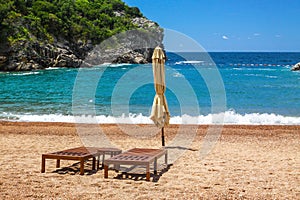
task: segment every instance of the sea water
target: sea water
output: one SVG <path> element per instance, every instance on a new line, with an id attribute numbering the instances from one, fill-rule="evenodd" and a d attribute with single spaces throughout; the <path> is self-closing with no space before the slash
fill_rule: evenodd
<path id="1" fill-rule="evenodd" d="M 300 124 L 300 73 L 291 71 L 291 67 L 300 60 L 300 53 L 235 53 L 223 52 L 206 54 L 200 53 L 174 53 L 168 52 L 166 64 L 166 96 L 171 116 L 171 124 L 210 124 L 214 123 L 235 124 Z M 0 120 L 23 121 L 70 122 L 83 123 L 87 122 L 106 123 L 152 123 L 149 118 L 153 101 L 155 94 L 151 64 L 138 65 L 134 64 L 107 64 L 89 68 L 72 69 L 68 68 L 52 68 L 44 70 L 21 72 L 0 72 Z"/>

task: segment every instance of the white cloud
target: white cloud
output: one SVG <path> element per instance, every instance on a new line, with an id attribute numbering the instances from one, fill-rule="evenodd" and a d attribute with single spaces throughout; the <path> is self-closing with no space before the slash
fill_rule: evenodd
<path id="1" fill-rule="evenodd" d="M 230 39 L 225 35 L 224 36 L 223 34 L 222 39 L 226 40 Z"/>
<path id="2" fill-rule="evenodd" d="M 255 33 L 252 35 L 257 37 L 261 35 L 260 33 Z"/>

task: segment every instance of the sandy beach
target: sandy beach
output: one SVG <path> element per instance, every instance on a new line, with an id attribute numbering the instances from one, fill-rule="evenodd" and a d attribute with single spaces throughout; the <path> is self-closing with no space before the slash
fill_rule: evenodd
<path id="1" fill-rule="evenodd" d="M 37 123 L 15 122 L 0 122 L 0 199 L 300 199 L 300 126 L 257 126 L 227 125 L 223 127 L 221 135 L 211 152 L 203 158 L 199 159 L 199 152 L 209 126 L 193 126 L 186 125 L 181 127 L 188 133 L 191 128 L 197 128 L 197 133 L 190 147 L 186 150 L 182 156 L 169 166 L 160 166 L 158 175 L 151 174 L 150 182 L 145 181 L 144 173 L 126 177 L 110 169 L 108 179 L 104 179 L 103 170 L 91 170 L 90 162 L 86 163 L 84 176 L 79 175 L 79 166 L 77 161 L 61 161 L 61 169 L 55 169 L 55 160 L 48 160 L 46 166 L 46 173 L 41 173 L 41 154 L 48 153 L 84 145 L 77 131 L 75 124 L 67 123 Z M 126 134 L 114 124 L 106 125 L 99 125 L 105 132 L 110 141 L 123 151 L 135 147 L 160 148 L 160 134 L 144 139 L 133 137 Z M 166 144 L 174 138 L 179 125 L 172 125 L 166 128 Z M 146 132 L 149 125 L 140 125 Z M 128 129 L 134 129 L 134 125 L 127 125 Z"/>

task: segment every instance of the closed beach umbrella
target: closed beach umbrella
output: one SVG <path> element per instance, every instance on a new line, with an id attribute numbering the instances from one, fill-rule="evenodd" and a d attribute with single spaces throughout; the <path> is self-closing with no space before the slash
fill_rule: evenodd
<path id="1" fill-rule="evenodd" d="M 165 56 L 163 51 L 160 47 L 156 47 L 153 53 L 152 60 L 154 82 L 156 94 L 154 98 L 150 119 L 153 121 L 158 128 L 161 128 L 162 134 L 162 146 L 165 146 L 164 137 L 164 127 L 168 125 L 169 124 L 170 116 L 169 112 L 166 98 L 164 94 L 166 89 L 165 80 Z"/>

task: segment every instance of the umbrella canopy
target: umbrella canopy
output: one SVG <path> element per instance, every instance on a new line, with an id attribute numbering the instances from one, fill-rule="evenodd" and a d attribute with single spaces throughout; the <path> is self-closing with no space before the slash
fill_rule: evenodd
<path id="1" fill-rule="evenodd" d="M 154 122 L 157 127 L 162 128 L 162 144 L 164 147 L 164 137 L 163 128 L 169 124 L 170 116 L 169 112 L 166 98 L 164 94 L 166 89 L 165 80 L 165 56 L 163 51 L 160 47 L 156 47 L 153 53 L 152 60 L 153 72 L 155 88 L 156 94 L 154 98 L 150 119 Z"/>

